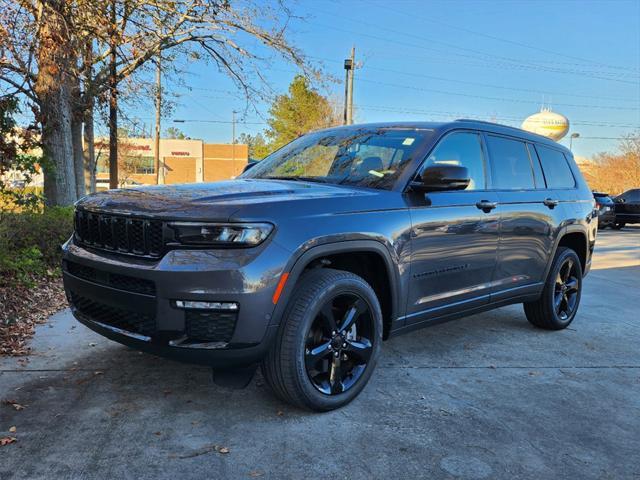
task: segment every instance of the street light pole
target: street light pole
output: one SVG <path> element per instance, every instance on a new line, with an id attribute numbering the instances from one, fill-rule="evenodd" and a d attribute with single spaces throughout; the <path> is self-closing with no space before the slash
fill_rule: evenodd
<path id="1" fill-rule="evenodd" d="M 352 107 L 352 102 L 350 98 L 350 94 L 352 93 L 352 73 L 354 66 L 353 55 L 354 57 L 354 49 L 352 49 L 352 54 L 351 58 L 345 59 L 344 63 L 345 75 L 345 93 L 344 100 L 343 123 L 345 125 L 350 125 L 350 110 Z"/>
<path id="2" fill-rule="evenodd" d="M 572 143 L 574 138 L 579 138 L 580 136 L 580 134 L 576 132 L 577 133 L 572 133 L 570 137 L 570 151 L 572 151 Z"/>

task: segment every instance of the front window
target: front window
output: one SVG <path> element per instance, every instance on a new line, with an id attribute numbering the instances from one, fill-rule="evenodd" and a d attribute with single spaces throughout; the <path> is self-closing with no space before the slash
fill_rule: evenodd
<path id="1" fill-rule="evenodd" d="M 260 163 L 243 174 L 241 178 L 277 179 L 314 181 L 324 183 L 345 184 L 382 189 L 391 189 L 400 175 L 415 156 L 416 149 L 429 130 L 378 128 L 346 128 L 312 133 L 301 137 L 265 158 Z"/>

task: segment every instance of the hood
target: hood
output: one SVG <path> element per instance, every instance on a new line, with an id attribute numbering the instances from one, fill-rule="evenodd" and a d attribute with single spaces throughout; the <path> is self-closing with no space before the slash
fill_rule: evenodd
<path id="1" fill-rule="evenodd" d="M 224 182 L 151 186 L 121 189 L 100 192 L 83 198 L 77 203 L 78 207 L 90 210 L 133 215 L 150 216 L 169 219 L 194 219 L 212 221 L 228 221 L 236 211 L 251 205 L 259 205 L 263 207 L 268 204 L 300 200 L 329 199 L 335 200 L 346 197 L 372 196 L 377 193 L 363 189 L 307 182 L 254 179 L 238 179 Z"/>

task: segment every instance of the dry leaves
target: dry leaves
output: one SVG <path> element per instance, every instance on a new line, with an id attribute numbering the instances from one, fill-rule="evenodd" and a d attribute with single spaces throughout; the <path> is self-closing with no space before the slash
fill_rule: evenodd
<path id="1" fill-rule="evenodd" d="M 9 428 L 9 433 L 16 433 L 17 429 L 16 426 L 13 426 Z"/>
<path id="2" fill-rule="evenodd" d="M 210 445 L 206 445 L 203 447 L 186 454 L 180 455 L 173 454 L 169 455 L 169 458 L 175 458 L 182 459 L 191 458 L 214 452 L 214 451 L 220 454 L 225 455 L 230 453 L 230 449 L 227 447 L 212 444 Z"/>
<path id="3" fill-rule="evenodd" d="M 17 441 L 18 440 L 14 437 L 9 436 L 5 437 L 0 437 L 0 447 L 2 447 L 8 445 Z"/>
<path id="4" fill-rule="evenodd" d="M 24 405 L 22 405 L 17 402 L 18 401 L 12 400 L 4 400 L 3 403 L 12 407 L 17 411 L 20 411 L 25 409 L 27 407 Z"/>
<path id="5" fill-rule="evenodd" d="M 44 323 L 53 314 L 67 306 L 62 282 L 60 277 L 45 277 L 36 281 L 35 287 L 31 288 L 23 286 L 0 286 L 0 332 L 0 355 L 22 356 L 30 354 L 30 347 L 26 344 L 35 332 L 35 325 Z"/>

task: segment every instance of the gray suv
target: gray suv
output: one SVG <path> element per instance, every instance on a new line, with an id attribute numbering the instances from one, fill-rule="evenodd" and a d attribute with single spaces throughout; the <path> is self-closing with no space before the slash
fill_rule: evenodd
<path id="1" fill-rule="evenodd" d="M 238 179 L 219 183 L 136 187 L 94 194 L 77 202 L 74 235 L 64 246 L 64 285 L 73 313 L 80 322 L 108 338 L 157 355 L 212 366 L 217 383 L 246 385 L 258 365 L 274 393 L 287 402 L 315 410 L 330 410 L 346 404 L 362 391 L 372 374 L 384 339 L 429 325 L 510 304 L 523 303 L 526 318 L 537 327 L 555 330 L 567 327 L 576 316 L 584 278 L 590 267 L 597 227 L 594 199 L 568 150 L 551 140 L 513 128 L 468 119 L 445 123 L 412 122 L 359 125 L 322 130 L 300 137 L 245 171 Z"/>

